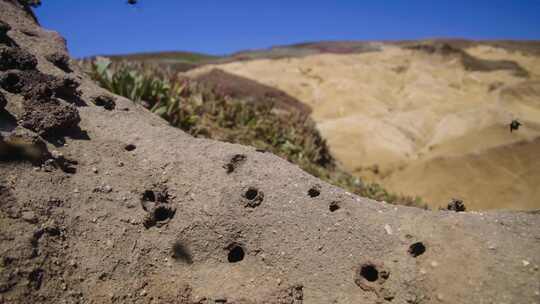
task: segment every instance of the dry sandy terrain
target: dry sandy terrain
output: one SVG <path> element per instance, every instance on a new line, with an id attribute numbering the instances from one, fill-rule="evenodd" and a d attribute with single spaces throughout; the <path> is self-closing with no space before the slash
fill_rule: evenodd
<path id="1" fill-rule="evenodd" d="M 381 44 L 382 51 L 357 54 L 320 54 L 297 58 L 245 61 L 202 67 L 189 73 L 199 75 L 216 68 L 278 88 L 313 108 L 312 115 L 335 156 L 350 171 L 368 180 L 379 182 L 389 190 L 409 195 L 419 195 L 433 207 L 442 206 L 452 198 L 463 198 L 470 209 L 540 209 L 540 57 L 530 53 L 513 51 L 480 44 L 465 50 L 478 59 L 515 61 L 530 74 L 525 77 L 511 70 L 473 71 L 465 69 L 457 55 L 402 48 L 391 44 Z M 509 133 L 509 122 L 517 118 L 524 124 L 517 132 Z"/>
<path id="2" fill-rule="evenodd" d="M 217 304 L 442 303 L 538 303 L 540 299 L 540 215 L 536 212 L 467 212 L 431 211 L 377 202 L 353 195 L 319 180 L 279 157 L 244 146 L 191 137 L 134 102 L 104 91 L 84 75 L 67 55 L 64 41 L 57 33 L 41 29 L 22 9 L 17 1 L 0 0 L 0 216 L 0 303 L 88 304 L 107 303 L 151 304 Z"/>

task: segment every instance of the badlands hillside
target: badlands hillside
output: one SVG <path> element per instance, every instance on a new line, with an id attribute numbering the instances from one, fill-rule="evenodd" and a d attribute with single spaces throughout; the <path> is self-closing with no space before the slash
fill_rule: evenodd
<path id="1" fill-rule="evenodd" d="M 203 66 L 189 71 L 188 75 L 200 79 L 218 69 L 224 72 L 221 78 L 242 77 L 282 91 L 308 106 L 321 134 L 327 141 L 333 154 L 348 171 L 368 181 L 378 182 L 390 191 L 411 196 L 419 196 L 433 208 L 438 208 L 453 198 L 463 199 L 472 210 L 499 209 L 540 209 L 540 90 L 540 42 L 496 41 L 435 40 L 376 43 L 372 42 L 327 42 L 276 48 L 264 51 L 247 52 L 220 59 L 204 59 Z M 517 132 L 510 132 L 509 123 L 516 118 L 524 125 Z M 156 60 L 160 56 L 147 56 Z"/>
<path id="2" fill-rule="evenodd" d="M 67 53 L 64 39 L 55 32 L 41 28 L 27 7 L 15 0 L 0 0 L 0 303 L 173 303 L 196 304 L 233 303 L 312 304 L 351 303 L 540 303 L 540 217 L 538 212 L 510 212 L 506 211 L 472 212 L 432 211 L 386 204 L 356 196 L 319 180 L 279 157 L 251 147 L 191 137 L 134 102 L 102 89 L 83 73 Z"/>

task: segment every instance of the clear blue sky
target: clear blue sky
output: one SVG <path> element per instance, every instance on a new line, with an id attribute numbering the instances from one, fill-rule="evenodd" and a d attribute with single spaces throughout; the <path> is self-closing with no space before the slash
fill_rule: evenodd
<path id="1" fill-rule="evenodd" d="M 42 25 L 60 32 L 68 41 L 68 46 L 72 55 L 78 57 L 93 55 L 172 50 L 184 50 L 215 54 L 226 54 L 236 51 L 309 41 L 332 40 L 388 40 L 445 37 L 456 37 L 476 39 L 540 39 L 540 0 L 454 0 L 450 1 L 432 0 L 224 0 L 140 0 L 137 6 L 130 6 L 123 0 L 43 0 L 43 5 L 35 11 Z"/>

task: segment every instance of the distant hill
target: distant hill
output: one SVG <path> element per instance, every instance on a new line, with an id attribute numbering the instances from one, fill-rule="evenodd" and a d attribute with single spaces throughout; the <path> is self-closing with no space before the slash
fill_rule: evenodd
<path id="1" fill-rule="evenodd" d="M 180 51 L 152 52 L 117 55 L 103 55 L 114 60 L 125 60 L 151 63 L 169 67 L 177 71 L 186 71 L 203 65 L 212 64 L 220 64 L 237 61 L 241 61 L 261 59 L 272 59 L 295 58 L 326 53 L 335 54 L 354 54 L 377 51 L 380 51 L 383 45 L 394 45 L 406 47 L 420 43 L 423 41 L 408 40 L 402 40 L 398 41 L 332 41 L 310 42 L 289 45 L 277 46 L 266 49 L 259 49 L 239 51 L 229 55 L 218 56 L 194 52 Z M 527 54 L 540 55 L 540 41 L 491 40 L 479 41 L 460 39 L 433 39 L 424 41 L 426 43 L 446 44 L 456 49 L 463 49 L 470 48 L 481 45 L 505 49 L 509 51 L 515 51 Z"/>

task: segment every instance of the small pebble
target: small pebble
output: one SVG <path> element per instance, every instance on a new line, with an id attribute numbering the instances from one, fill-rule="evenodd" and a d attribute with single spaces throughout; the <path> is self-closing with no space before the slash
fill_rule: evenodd
<path id="1" fill-rule="evenodd" d="M 435 268 L 436 267 L 439 265 L 437 261 L 433 261 L 430 263 L 431 267 Z"/>
<path id="2" fill-rule="evenodd" d="M 56 150 L 52 150 L 54 151 L 51 151 L 51 156 L 55 159 L 64 158 L 64 155 L 60 152 Z"/>
<path id="3" fill-rule="evenodd" d="M 101 185 L 101 186 L 94 189 L 94 193 L 95 192 L 110 193 L 113 190 L 111 186 L 107 185 Z"/>
<path id="4" fill-rule="evenodd" d="M 98 173 L 98 169 L 95 167 L 93 167 L 92 170 L 93 173 L 97 174 Z"/>
<path id="5" fill-rule="evenodd" d="M 393 233 L 393 231 L 390 225 L 386 224 L 384 227 L 385 230 L 388 235 L 392 235 Z"/>
<path id="6" fill-rule="evenodd" d="M 524 267 L 527 267 L 530 263 L 530 262 L 526 260 L 522 260 L 522 263 Z"/>

